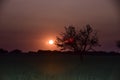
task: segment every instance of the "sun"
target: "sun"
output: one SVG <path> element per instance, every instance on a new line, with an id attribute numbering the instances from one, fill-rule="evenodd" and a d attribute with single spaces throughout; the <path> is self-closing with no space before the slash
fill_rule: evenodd
<path id="1" fill-rule="evenodd" d="M 51 46 L 52 44 L 53 46 L 54 42 L 53 40 L 49 40 L 48 42 Z"/>

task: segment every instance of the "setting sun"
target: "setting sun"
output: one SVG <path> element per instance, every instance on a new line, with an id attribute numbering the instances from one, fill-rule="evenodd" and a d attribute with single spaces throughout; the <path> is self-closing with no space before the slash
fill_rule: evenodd
<path id="1" fill-rule="evenodd" d="M 49 40 L 48 42 L 50 45 L 54 44 L 54 41 L 53 40 Z"/>

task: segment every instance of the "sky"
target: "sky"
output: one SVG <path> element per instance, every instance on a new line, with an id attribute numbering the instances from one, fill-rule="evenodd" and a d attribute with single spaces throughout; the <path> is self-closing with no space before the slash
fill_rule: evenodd
<path id="1" fill-rule="evenodd" d="M 0 3 L 0 48 L 3 48 L 9 50 L 19 49 L 25 51 L 35 51 L 40 49 L 45 50 L 53 50 L 57 49 L 55 45 L 50 45 L 46 42 L 51 39 L 55 40 L 59 33 L 64 31 L 64 27 L 70 25 L 74 25 L 78 29 L 83 28 L 86 24 L 90 24 L 98 33 L 98 35 L 101 46 L 100 48 L 96 48 L 97 50 L 106 51 L 118 51 L 117 47 L 116 46 L 116 41 L 120 39 L 120 26 L 119 22 L 120 20 L 119 16 L 120 11 L 119 10 L 119 1 L 111 0 L 1 0 Z"/>

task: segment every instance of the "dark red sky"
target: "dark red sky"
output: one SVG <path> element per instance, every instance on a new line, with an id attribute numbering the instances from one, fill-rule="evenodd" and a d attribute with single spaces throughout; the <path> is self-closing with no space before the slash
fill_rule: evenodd
<path id="1" fill-rule="evenodd" d="M 26 51 L 30 50 L 47 49 L 55 49 L 55 46 L 51 46 L 45 43 L 50 39 L 55 39 L 59 32 L 61 32 L 64 30 L 64 26 L 71 25 L 71 24 L 77 26 L 77 28 L 81 28 L 87 24 L 91 24 L 95 30 L 96 29 L 98 31 L 98 35 L 100 40 L 100 44 L 103 45 L 98 49 L 101 50 L 113 51 L 117 50 L 115 43 L 118 40 L 120 40 L 120 35 L 119 16 L 119 6 L 117 6 L 118 1 L 117 3 L 116 3 L 111 0 L 7 0 L 0 4 L 0 48 L 3 48 L 8 50 L 12 50 L 17 48 Z"/>

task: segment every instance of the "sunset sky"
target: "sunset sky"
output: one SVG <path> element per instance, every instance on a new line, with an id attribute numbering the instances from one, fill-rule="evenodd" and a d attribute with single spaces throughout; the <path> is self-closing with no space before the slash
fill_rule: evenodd
<path id="1" fill-rule="evenodd" d="M 56 49 L 54 45 L 49 45 L 47 42 L 52 39 L 55 40 L 56 36 L 58 36 L 59 33 L 64 31 L 64 26 L 72 25 L 76 26 L 77 29 L 81 28 L 87 24 L 90 24 L 94 29 L 98 31 L 98 36 L 100 41 L 101 47 L 96 49 L 98 50 L 107 51 L 116 51 L 118 50 L 115 43 L 118 40 L 120 40 L 120 36 L 119 13 L 119 5 L 118 7 L 116 3 L 111 0 L 6 0 L 2 2 L 0 2 L 0 48 L 3 48 L 8 50 L 19 49 L 26 51 L 42 49 L 47 50 L 49 49 L 52 50 Z"/>

